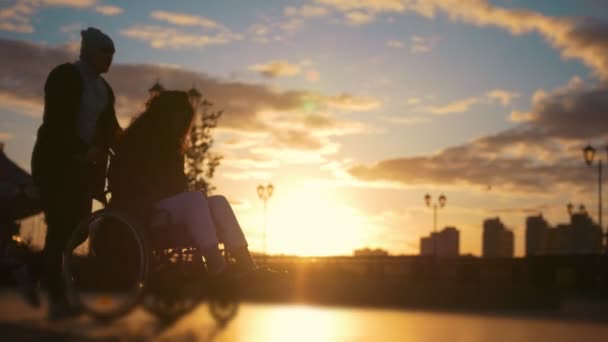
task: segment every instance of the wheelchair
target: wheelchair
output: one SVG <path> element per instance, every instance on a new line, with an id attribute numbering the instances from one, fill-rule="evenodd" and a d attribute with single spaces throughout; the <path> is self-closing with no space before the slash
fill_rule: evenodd
<path id="1" fill-rule="evenodd" d="M 127 314 L 139 305 L 165 323 L 170 323 L 192 311 L 207 298 L 211 316 L 221 325 L 228 323 L 237 314 L 239 303 L 234 294 L 218 293 L 210 281 L 200 251 L 195 248 L 184 227 L 172 223 L 168 212 L 155 209 L 150 211 L 150 219 L 140 220 L 110 205 L 93 213 L 80 223 L 70 238 L 63 254 L 63 276 L 67 296 L 72 305 L 99 321 L 109 322 Z M 234 262 L 224 249 L 224 255 L 229 263 Z"/>

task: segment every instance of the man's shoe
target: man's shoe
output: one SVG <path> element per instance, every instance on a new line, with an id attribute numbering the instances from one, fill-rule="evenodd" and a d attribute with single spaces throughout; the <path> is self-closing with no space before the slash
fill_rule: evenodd
<path id="1" fill-rule="evenodd" d="M 31 306 L 35 308 L 40 308 L 40 298 L 38 292 L 36 288 L 36 284 L 32 275 L 27 265 L 23 265 L 13 272 L 13 276 L 14 276 L 17 287 L 27 303 Z"/>

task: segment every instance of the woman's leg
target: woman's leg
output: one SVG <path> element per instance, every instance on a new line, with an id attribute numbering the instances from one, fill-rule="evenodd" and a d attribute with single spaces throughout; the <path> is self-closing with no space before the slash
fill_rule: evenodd
<path id="1" fill-rule="evenodd" d="M 245 270 L 255 269 L 256 265 L 248 250 L 248 243 L 235 215 L 229 203 L 225 197 L 220 195 L 215 195 L 208 197 L 209 208 L 213 221 L 218 229 L 218 234 L 222 237 L 222 241 L 227 251 L 236 259 L 238 266 Z"/>
<path id="2" fill-rule="evenodd" d="M 157 203 L 156 208 L 167 210 L 170 213 L 174 223 L 178 224 L 182 224 L 186 226 L 198 249 L 200 249 L 205 259 L 207 267 L 212 273 L 220 273 L 226 266 L 226 262 L 219 249 L 216 228 L 209 209 L 209 204 L 204 195 L 200 192 L 185 192 L 162 200 Z"/>

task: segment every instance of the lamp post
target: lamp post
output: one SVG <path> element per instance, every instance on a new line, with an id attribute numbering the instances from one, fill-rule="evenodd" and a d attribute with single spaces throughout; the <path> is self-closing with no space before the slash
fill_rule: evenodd
<path id="1" fill-rule="evenodd" d="M 267 252 L 267 203 L 268 199 L 272 196 L 274 190 L 274 186 L 270 183 L 265 186 L 259 185 L 257 188 L 257 193 L 259 198 L 263 201 L 264 209 L 264 233 L 263 237 L 264 251 L 264 257 L 266 260 Z"/>
<path id="2" fill-rule="evenodd" d="M 441 194 L 438 199 L 438 202 L 432 202 L 432 198 L 430 194 L 427 193 L 424 197 L 425 203 L 427 207 L 433 207 L 433 233 L 432 237 L 433 243 L 433 256 L 436 257 L 437 255 L 437 208 L 443 208 L 446 204 L 447 198 L 445 195 Z"/>
<path id="3" fill-rule="evenodd" d="M 602 159 L 598 157 L 598 220 L 600 228 L 605 238 L 608 238 L 608 233 L 604 233 L 602 209 Z M 589 145 L 583 149 L 583 156 L 586 163 L 590 168 L 593 164 L 594 158 L 596 153 L 596 149 L 593 146 Z M 605 245 L 605 252 L 608 252 L 608 241 Z M 608 153 L 608 146 L 605 148 Z"/>

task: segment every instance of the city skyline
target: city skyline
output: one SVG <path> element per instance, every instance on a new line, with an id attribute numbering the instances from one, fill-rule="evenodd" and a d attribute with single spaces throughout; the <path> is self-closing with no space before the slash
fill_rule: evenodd
<path id="1" fill-rule="evenodd" d="M 588 143 L 598 148 L 597 157 L 605 160 L 608 64 L 608 5 L 592 1 L 497 1 L 407 0 L 355 1 L 341 0 L 222 2 L 131 2 L 86 0 L 39 1 L 14 0 L 0 4 L 0 66 L 0 139 L 9 158 L 28 171 L 34 136 L 42 115 L 42 83 L 54 64 L 76 60 L 80 29 L 96 25 L 113 37 L 117 51 L 112 69 L 105 77 L 117 92 L 117 110 L 124 127 L 140 109 L 149 88 L 157 79 L 169 88 L 188 89 L 194 84 L 216 108 L 225 111 L 216 130 L 214 151 L 224 156 L 212 183 L 233 205 L 254 250 L 263 250 L 263 205 L 256 193 L 256 186 L 271 182 L 276 189 L 268 204 L 268 248 L 271 253 L 307 255 L 344 255 L 362 247 L 381 248 L 393 254 L 418 254 L 419 238 L 432 232 L 433 212 L 425 206 L 423 194 L 447 194 L 450 203 L 437 213 L 439 227 L 454 225 L 460 230 L 461 254 L 482 255 L 481 221 L 496 215 L 514 232 L 515 256 L 525 255 L 525 218 L 541 212 L 554 223 L 568 221 L 567 203 L 585 203 L 593 220 L 597 221 L 596 173 L 585 165 L 581 151 Z"/>

